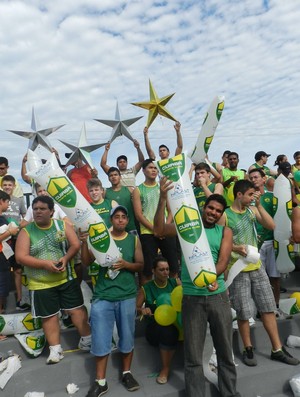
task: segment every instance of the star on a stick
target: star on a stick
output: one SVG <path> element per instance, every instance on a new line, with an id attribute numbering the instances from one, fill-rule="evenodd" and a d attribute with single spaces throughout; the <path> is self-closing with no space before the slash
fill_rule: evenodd
<path id="1" fill-rule="evenodd" d="M 35 115 L 34 106 L 32 109 L 32 114 L 31 129 L 35 132 L 8 130 L 8 131 L 23 137 L 29 139 L 29 142 L 28 149 L 31 149 L 33 151 L 38 147 L 36 146 L 40 145 L 45 148 L 51 152 L 52 152 L 52 147 L 47 137 L 47 136 L 64 126 L 65 125 L 62 125 L 45 129 L 38 129 L 38 122 Z"/>
<path id="2" fill-rule="evenodd" d="M 117 101 L 116 107 L 115 120 L 111 120 L 95 119 L 94 120 L 109 126 L 113 128 L 109 142 L 112 143 L 118 136 L 122 136 L 122 135 L 126 136 L 129 140 L 134 141 L 134 139 L 131 135 L 129 131 L 128 127 L 143 117 L 143 116 L 138 117 L 125 120 L 121 120 L 120 115 L 118 104 L 118 102 Z"/>
<path id="3" fill-rule="evenodd" d="M 66 165 L 67 166 L 77 161 L 80 159 L 87 164 L 93 169 L 94 167 L 91 158 L 90 153 L 107 144 L 108 143 L 103 143 L 91 145 L 87 145 L 87 140 L 85 123 L 84 122 L 80 135 L 78 145 L 76 146 L 61 140 L 59 141 L 61 142 L 66 146 L 73 152 L 70 157 Z"/>
<path id="4" fill-rule="evenodd" d="M 177 121 L 172 115 L 165 107 L 165 106 L 173 96 L 175 93 L 166 96 L 161 98 L 159 98 L 150 80 L 149 81 L 150 97 L 150 101 L 132 103 L 132 105 L 138 106 L 145 109 L 149 110 L 148 118 L 147 123 L 147 127 L 151 127 L 150 126 L 153 122 L 157 116 L 159 114 L 164 117 L 168 118 L 174 121 Z"/>

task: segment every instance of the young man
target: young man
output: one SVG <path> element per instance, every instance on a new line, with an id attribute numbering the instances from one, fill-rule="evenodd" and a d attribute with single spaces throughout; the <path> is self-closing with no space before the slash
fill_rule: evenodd
<path id="1" fill-rule="evenodd" d="M 283 346 L 280 339 L 275 314 L 276 306 L 273 293 L 271 287 L 267 274 L 259 259 L 256 263 L 250 263 L 234 278 L 233 282 L 229 288 L 230 296 L 233 306 L 237 313 L 237 319 L 239 331 L 244 345 L 243 358 L 244 363 L 249 366 L 256 366 L 257 362 L 254 355 L 250 332 L 249 320 L 252 316 L 252 306 L 251 301 L 254 300 L 257 309 L 260 314 L 264 327 L 268 334 L 272 345 L 271 359 L 292 365 L 296 365 L 300 362 L 290 355 Z M 235 183 L 233 191 L 234 195 L 234 202 L 231 207 L 225 210 L 225 224 L 232 229 L 233 235 L 233 245 L 230 263 L 230 268 L 241 257 L 247 257 L 247 245 L 257 247 L 257 235 L 254 223 L 259 222 L 265 229 L 274 230 L 275 226 L 273 219 L 266 211 L 263 207 L 260 201 L 260 193 L 256 191 L 253 184 L 248 180 L 240 180 Z"/>
<path id="2" fill-rule="evenodd" d="M 6 175 L 8 174 L 8 167 L 9 169 L 8 159 L 5 157 L 0 157 L 0 183 L 1 185 L 2 178 Z M 23 192 L 20 184 L 16 179 L 15 183 L 15 187 L 13 193 L 14 196 L 19 198 L 22 197 L 23 197 Z"/>
<path id="3" fill-rule="evenodd" d="M 222 195 L 223 193 L 223 185 L 220 183 L 211 183 L 211 177 L 210 168 L 208 164 L 204 163 L 200 163 L 196 165 L 195 170 L 194 186 L 195 186 L 194 190 L 194 194 L 197 202 L 200 213 L 202 213 L 203 208 L 207 198 L 214 193 Z"/>
<path id="4" fill-rule="evenodd" d="M 132 189 L 128 187 L 121 184 L 121 174 L 119 169 L 115 167 L 111 167 L 108 171 L 108 178 L 111 184 L 111 187 L 105 189 L 105 198 L 109 200 L 114 201 L 128 209 L 129 221 L 125 231 L 136 233 L 136 229 L 135 218 L 131 196 L 132 198 Z"/>
<path id="5" fill-rule="evenodd" d="M 128 391 L 134 391 L 139 389 L 139 385 L 132 375 L 130 369 L 133 356 L 135 324 L 136 298 L 136 294 L 137 290 L 135 280 L 135 272 L 141 271 L 143 266 L 143 256 L 140 243 L 138 237 L 125 231 L 128 221 L 128 213 L 126 208 L 122 206 L 117 206 L 111 210 L 112 236 L 122 256 L 112 266 L 112 270 L 101 266 L 94 291 L 90 319 L 92 331 L 92 345 L 91 352 L 96 358 L 96 380 L 92 385 L 86 397 L 93 397 L 100 396 L 108 391 L 108 385 L 106 379 L 106 371 L 108 359 L 111 349 L 111 345 L 114 323 L 116 322 L 119 334 L 119 341 L 118 345 L 119 349 L 122 354 L 122 382 Z M 83 232 L 79 234 L 82 242 L 81 250 L 82 258 L 82 263 L 88 266 L 96 259 L 88 248 L 87 241 L 88 234 Z M 116 275 L 112 276 L 109 270 L 117 271 Z"/>
<path id="6" fill-rule="evenodd" d="M 25 203 L 23 197 L 15 197 L 13 194 L 16 186 L 16 182 L 14 177 L 10 175 L 6 175 L 2 177 L 1 184 L 1 189 L 10 195 L 10 199 L 9 206 L 3 214 L 5 216 L 9 223 L 13 222 L 18 225 L 20 225 L 26 213 L 26 208 Z M 11 258 L 11 262 L 14 272 L 14 276 L 16 291 L 16 310 L 25 310 L 31 307 L 26 303 L 21 303 L 22 297 L 22 266 L 17 263 L 14 256 Z M 16 236 L 11 239 L 12 249 L 15 251 Z"/>
<path id="7" fill-rule="evenodd" d="M 190 278 L 184 259 L 182 263 L 182 275 L 183 297 L 182 313 L 184 337 L 185 362 L 184 363 L 185 371 L 186 397 L 205 397 L 205 380 L 202 359 L 208 322 L 216 351 L 218 362 L 218 384 L 221 397 L 241 397 L 236 390 L 236 371 L 232 355 L 232 319 L 230 305 L 223 274 L 227 267 L 232 247 L 232 233 L 230 229 L 217 224 L 225 210 L 226 202 L 222 195 L 212 194 L 207 200 L 203 208 L 202 219 L 215 264 L 218 277 L 216 282 L 212 286 L 205 288 L 196 287 Z M 157 235 L 166 236 L 176 236 L 176 229 L 174 223 L 166 224 L 164 215 L 167 198 L 167 192 L 171 187 L 171 182 L 162 177 L 160 187 L 160 197 L 154 220 L 154 230 Z"/>
<path id="8" fill-rule="evenodd" d="M 176 132 L 177 142 L 177 146 L 175 152 L 175 156 L 181 153 L 183 148 L 183 144 L 181 132 L 180 131 L 181 125 L 179 121 L 176 121 L 174 128 Z M 148 132 L 148 127 L 145 127 L 143 133 L 144 131 L 144 138 L 146 150 L 149 157 L 155 161 L 156 157 L 149 140 Z M 159 156 L 161 159 L 165 159 L 169 158 L 170 153 L 169 149 L 166 145 L 162 144 L 159 147 Z"/>
<path id="9" fill-rule="evenodd" d="M 152 279 L 152 263 L 157 254 L 159 248 L 163 255 L 168 261 L 170 269 L 170 276 L 174 278 L 178 276 L 178 264 L 176 244 L 176 237 L 161 238 L 154 236 L 153 224 L 154 216 L 159 199 L 159 186 L 156 180 L 158 173 L 158 171 L 152 159 L 148 159 L 143 162 L 143 172 L 145 176 L 145 181 L 134 189 L 133 194 L 133 205 L 136 218 L 140 225 L 140 237 L 145 261 L 142 279 L 142 284 Z M 169 211 L 168 222 L 171 222 L 172 217 Z"/>
<path id="10" fill-rule="evenodd" d="M 277 172 L 272 170 L 270 170 L 270 168 L 266 166 L 268 159 L 271 155 L 266 153 L 265 151 L 258 151 L 255 155 L 255 163 L 250 166 L 248 170 L 248 174 L 253 169 L 260 169 L 264 172 L 266 176 L 276 176 L 277 174 Z"/>
<path id="11" fill-rule="evenodd" d="M 222 169 L 222 173 L 224 192 L 224 196 L 226 200 L 228 206 L 232 204 L 234 200 L 233 195 L 233 191 L 234 183 L 239 180 L 245 179 L 246 177 L 245 171 L 241 170 L 237 168 L 239 161 L 239 157 L 238 153 L 234 152 L 230 152 L 228 155 L 228 167 Z"/>
<path id="12" fill-rule="evenodd" d="M 53 220 L 54 203 L 51 197 L 45 196 L 38 196 L 32 202 L 34 221 L 27 225 L 19 234 L 16 245 L 16 260 L 26 267 L 31 298 L 33 317 L 42 317 L 42 325 L 50 350 L 50 354 L 47 360 L 47 364 L 56 364 L 64 357 L 62 348 L 60 344 L 60 329 L 58 317 L 59 310 L 65 310 L 70 316 L 81 337 L 78 347 L 83 350 L 89 350 L 91 337 L 86 310 L 83 305 L 83 299 L 80 287 L 76 280 L 76 276 L 72 259 L 80 248 L 80 243 L 74 230 L 70 225 L 59 220 Z"/>
<path id="13" fill-rule="evenodd" d="M 91 205 L 95 210 L 101 217 L 106 224 L 107 228 L 111 227 L 110 217 L 110 213 L 112 208 L 118 205 L 116 201 L 103 198 L 103 189 L 101 181 L 97 178 L 91 178 L 87 183 L 87 187 L 88 191 L 91 201 Z"/>
<path id="14" fill-rule="evenodd" d="M 10 268 L 11 264 L 10 259 L 12 257 L 6 254 L 4 248 L 4 242 L 11 238 L 12 236 L 16 236 L 19 231 L 19 227 L 14 226 L 12 223 L 8 224 L 7 219 L 2 215 L 7 209 L 9 205 L 10 197 L 8 194 L 0 190 L 0 227 L 7 225 L 6 230 L 0 232 L 0 238 L 0 314 L 5 313 L 6 298 L 9 294 L 10 276 Z M 0 336 L 0 342 L 2 339 L 0 334 Z"/>
<path id="15" fill-rule="evenodd" d="M 283 313 L 279 310 L 280 288 L 280 274 L 276 267 L 275 256 L 275 252 L 273 244 L 274 237 L 273 230 L 266 229 L 257 221 L 255 227 L 256 225 L 259 252 L 261 261 L 264 266 L 270 281 L 272 288 L 277 309 L 276 313 L 276 317 L 282 317 Z M 263 207 L 272 218 L 274 217 L 273 198 L 273 193 L 266 191 L 264 187 L 267 178 L 262 169 L 258 168 L 259 169 L 253 169 L 249 171 L 249 180 L 253 183 L 255 190 L 260 193 L 260 202 Z"/>
<path id="16" fill-rule="evenodd" d="M 119 156 L 116 161 L 117 166 L 120 171 L 121 175 L 121 185 L 129 187 L 133 189 L 136 185 L 135 181 L 135 177 L 140 170 L 142 166 L 144 160 L 144 156 L 140 148 L 140 143 L 135 139 L 133 142 L 138 154 L 138 162 L 132 167 L 128 169 L 128 161 L 127 156 L 123 155 Z M 100 165 L 105 173 L 108 174 L 108 171 L 111 167 L 107 163 L 108 152 L 110 149 L 110 142 L 105 146 L 105 150 L 102 156 Z"/>

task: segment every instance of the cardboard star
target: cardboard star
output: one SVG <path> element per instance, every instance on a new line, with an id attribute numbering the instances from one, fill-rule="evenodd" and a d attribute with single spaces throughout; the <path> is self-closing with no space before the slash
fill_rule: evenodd
<path id="1" fill-rule="evenodd" d="M 157 116 L 159 114 L 164 117 L 168 118 L 174 121 L 177 121 L 165 107 L 165 106 L 173 96 L 175 93 L 166 96 L 161 98 L 159 98 L 150 80 L 149 81 L 150 97 L 150 101 L 132 103 L 132 105 L 138 106 L 149 110 L 148 118 L 147 123 L 147 127 L 151 127 L 150 126 L 153 122 Z"/>
<path id="2" fill-rule="evenodd" d="M 60 140 L 63 144 L 73 151 L 66 165 L 67 166 L 77 161 L 80 159 L 87 164 L 92 168 L 94 168 L 91 158 L 90 153 L 107 144 L 108 143 L 103 143 L 91 145 L 87 145 L 86 128 L 84 123 L 82 128 L 81 131 L 79 141 L 77 146 L 71 144 Z"/>
<path id="3" fill-rule="evenodd" d="M 31 149 L 33 151 L 38 147 L 36 146 L 40 145 L 45 148 L 51 152 L 52 152 L 52 147 L 48 139 L 46 137 L 65 125 L 62 125 L 45 129 L 38 129 L 39 124 L 35 115 L 34 106 L 32 109 L 32 114 L 31 129 L 35 132 L 22 131 L 8 130 L 8 131 L 23 137 L 29 139 L 29 142 L 28 149 Z"/>
<path id="4" fill-rule="evenodd" d="M 126 136 L 129 140 L 134 141 L 134 139 L 131 135 L 129 131 L 128 127 L 143 117 L 143 116 L 138 117 L 125 120 L 121 120 L 119 110 L 118 103 L 117 101 L 116 107 L 115 120 L 111 120 L 95 119 L 94 120 L 109 126 L 113 128 L 113 130 L 110 138 L 109 140 L 111 144 L 118 136 L 122 136 L 122 135 Z"/>

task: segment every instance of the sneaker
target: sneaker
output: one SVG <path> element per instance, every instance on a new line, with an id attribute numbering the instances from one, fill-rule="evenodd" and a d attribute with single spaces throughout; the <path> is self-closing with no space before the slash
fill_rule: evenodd
<path id="1" fill-rule="evenodd" d="M 108 386 L 107 382 L 104 383 L 106 384 L 102 386 L 98 383 L 97 379 L 92 385 L 89 390 L 87 395 L 85 396 L 88 397 L 99 397 L 106 393 L 108 390 L 109 389 Z"/>
<path id="2" fill-rule="evenodd" d="M 85 337 L 81 337 L 78 344 L 78 348 L 81 350 L 86 351 L 90 351 L 91 347 L 91 335 Z"/>
<path id="3" fill-rule="evenodd" d="M 21 304 L 21 301 L 17 301 L 16 304 L 16 310 L 21 311 L 30 310 L 31 308 L 31 306 L 27 303 L 25 303 Z"/>
<path id="4" fill-rule="evenodd" d="M 295 358 L 282 346 L 281 350 L 280 350 L 276 352 L 271 351 L 271 359 L 274 360 L 282 362 L 289 365 L 297 365 L 299 364 L 299 360 Z"/>
<path id="5" fill-rule="evenodd" d="M 122 378 L 122 382 L 125 387 L 128 391 L 134 391 L 139 389 L 140 387 L 140 386 L 136 380 L 134 379 L 133 375 L 129 372 L 127 373 L 125 373 Z"/>
<path id="6" fill-rule="evenodd" d="M 47 364 L 55 364 L 59 362 L 64 358 L 63 351 L 61 348 L 62 347 L 53 346 L 49 346 L 50 352 L 50 354 L 47 360 Z"/>
<path id="7" fill-rule="evenodd" d="M 254 355 L 253 348 L 252 346 L 247 346 L 249 347 L 244 348 L 243 353 L 243 362 L 248 366 L 255 366 L 257 365 L 257 361 Z"/>

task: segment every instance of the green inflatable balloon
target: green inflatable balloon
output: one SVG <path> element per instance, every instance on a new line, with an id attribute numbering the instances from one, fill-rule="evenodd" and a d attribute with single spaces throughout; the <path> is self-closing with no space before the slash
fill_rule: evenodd
<path id="1" fill-rule="evenodd" d="M 163 293 L 159 295 L 156 300 L 156 305 L 157 307 L 164 304 L 171 305 L 171 294 L 169 293 Z"/>
<path id="2" fill-rule="evenodd" d="M 182 304 L 183 290 L 181 285 L 176 287 L 175 287 L 171 294 L 171 301 L 172 305 L 177 312 L 181 312 L 182 308 Z"/>
<path id="3" fill-rule="evenodd" d="M 175 309 L 172 306 L 165 304 L 158 306 L 154 313 L 154 316 L 155 320 L 159 325 L 164 326 L 168 326 L 172 324 L 176 321 L 177 313 Z"/>
<path id="4" fill-rule="evenodd" d="M 300 181 L 300 170 L 299 170 L 295 172 L 294 175 L 294 180 L 299 183 Z"/>

